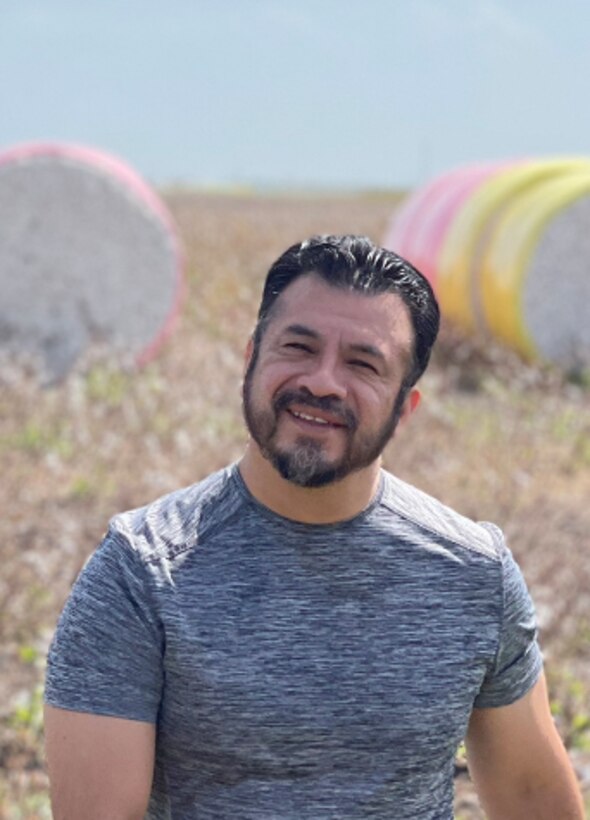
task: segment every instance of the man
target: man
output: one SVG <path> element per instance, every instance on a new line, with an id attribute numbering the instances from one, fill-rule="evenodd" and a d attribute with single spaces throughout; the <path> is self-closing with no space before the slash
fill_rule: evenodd
<path id="1" fill-rule="evenodd" d="M 49 656 L 46 690 L 47 752 L 55 817 L 59 820 L 128 820 L 132 818 L 320 820 L 327 818 L 398 818 L 450 820 L 453 816 L 452 774 L 455 750 L 466 735 L 470 769 L 490 819 L 581 820 L 581 795 L 549 711 L 532 605 L 520 573 L 496 526 L 471 522 L 380 469 L 381 450 L 419 403 L 416 383 L 427 364 L 438 329 L 439 311 L 428 283 L 407 262 L 360 237 L 316 237 L 290 249 L 270 268 L 255 331 L 248 346 L 243 393 L 244 416 L 251 438 L 241 462 L 146 507 L 114 518 L 107 536 L 82 573 L 63 614 Z"/>

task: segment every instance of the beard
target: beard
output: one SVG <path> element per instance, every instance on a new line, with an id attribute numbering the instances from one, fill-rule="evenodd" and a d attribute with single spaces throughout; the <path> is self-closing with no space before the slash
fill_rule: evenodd
<path id="1" fill-rule="evenodd" d="M 351 473 L 365 468 L 378 459 L 393 435 L 401 414 L 406 392 L 400 389 L 390 415 L 377 431 L 363 433 L 359 428 L 358 420 L 352 410 L 338 399 L 330 396 L 317 397 L 304 388 L 300 390 L 286 390 L 278 393 L 268 408 L 259 408 L 255 406 L 253 391 L 254 374 L 257 356 L 253 356 L 244 379 L 243 390 L 243 414 L 248 431 L 263 455 L 274 467 L 283 478 L 300 487 L 318 488 L 341 480 Z M 327 458 L 323 442 L 313 437 L 300 435 L 292 445 L 281 448 L 276 442 L 280 415 L 295 403 L 302 411 L 317 409 L 336 417 L 342 425 L 341 433 L 347 438 L 340 458 Z"/>

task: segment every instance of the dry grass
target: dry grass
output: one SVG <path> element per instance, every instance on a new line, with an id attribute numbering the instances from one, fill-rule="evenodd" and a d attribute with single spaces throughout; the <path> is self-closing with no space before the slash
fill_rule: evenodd
<path id="1" fill-rule="evenodd" d="M 39 692 L 45 651 L 59 610 L 80 567 L 101 536 L 110 515 L 194 481 L 239 456 L 245 439 L 238 400 L 243 346 L 252 325 L 264 274 L 271 261 L 290 244 L 313 233 L 356 232 L 380 240 L 394 203 L 382 198 L 233 198 L 186 193 L 168 197 L 187 247 L 188 297 L 181 324 L 158 360 L 134 377 L 96 364 L 87 375 L 78 372 L 58 387 L 41 392 L 31 376 L 6 366 L 1 374 L 0 451 L 3 478 L 2 489 L 0 608 L 0 818 L 48 818 L 39 718 Z M 392 470 L 472 517 L 496 521 L 504 527 L 538 602 L 553 698 L 559 726 L 581 771 L 590 781 L 590 764 L 584 746 L 590 743 L 584 722 L 590 710 L 590 487 L 590 390 L 549 369 L 527 366 L 486 339 L 468 341 L 446 327 L 425 384 L 422 409 L 389 448 L 385 461 Z M 461 781 L 457 811 L 463 819 L 481 816 Z"/>

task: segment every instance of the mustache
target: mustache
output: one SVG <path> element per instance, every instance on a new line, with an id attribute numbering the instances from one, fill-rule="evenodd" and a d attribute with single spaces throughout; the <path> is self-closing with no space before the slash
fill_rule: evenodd
<path id="1" fill-rule="evenodd" d="M 273 408 L 276 414 L 286 409 L 293 404 L 323 411 L 335 417 L 345 426 L 354 432 L 357 429 L 358 423 L 357 419 L 352 410 L 341 401 L 330 396 L 317 397 L 304 388 L 300 390 L 288 390 L 278 395 L 273 404 Z"/>

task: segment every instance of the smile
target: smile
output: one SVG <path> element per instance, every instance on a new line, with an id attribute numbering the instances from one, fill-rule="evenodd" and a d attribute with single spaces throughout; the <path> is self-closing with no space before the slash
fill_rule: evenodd
<path id="1" fill-rule="evenodd" d="M 340 422 L 335 420 L 323 418 L 306 412 L 294 410 L 289 408 L 288 411 L 290 415 L 306 423 L 315 424 L 327 427 L 341 427 L 345 426 Z"/>

